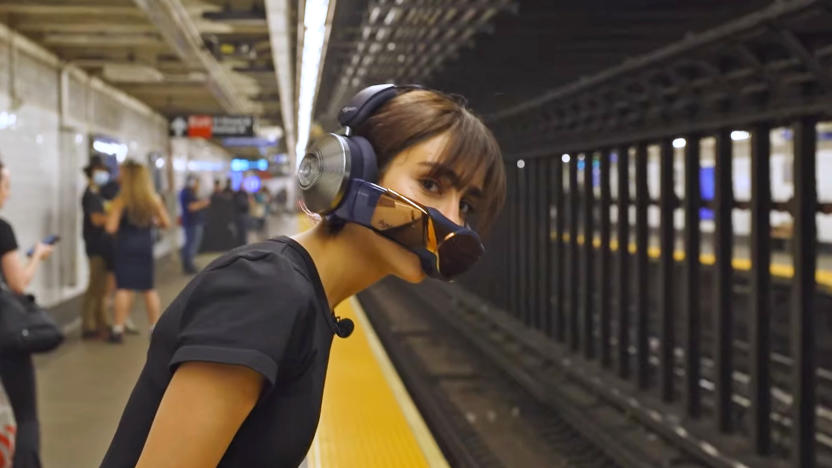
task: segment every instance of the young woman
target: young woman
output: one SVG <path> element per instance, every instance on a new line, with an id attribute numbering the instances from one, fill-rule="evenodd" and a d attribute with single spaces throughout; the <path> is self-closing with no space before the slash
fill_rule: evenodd
<path id="1" fill-rule="evenodd" d="M 297 467 L 303 459 L 314 436 L 318 422 L 325 375 L 333 335 L 347 336 L 352 329 L 333 315 L 331 307 L 390 274 L 416 283 L 427 276 L 417 255 L 375 231 L 352 222 L 336 223 L 329 218 L 309 231 L 291 238 L 284 237 L 239 248 L 217 259 L 194 278 L 166 310 L 152 336 L 147 363 L 132 394 L 102 467 Z M 438 92 L 422 90 L 399 90 L 354 131 L 368 140 L 377 153 L 378 185 L 440 213 L 457 225 L 487 226 L 501 208 L 506 187 L 499 148 L 488 129 L 458 102 Z"/>
<path id="2" fill-rule="evenodd" d="M 119 194 L 113 201 L 105 228 L 108 233 L 115 235 L 115 266 L 116 292 L 114 301 L 115 315 L 110 341 L 116 343 L 122 342 L 125 323 L 128 316 L 135 290 L 143 293 L 151 331 L 160 314 L 160 302 L 158 294 L 154 288 L 154 267 L 152 229 L 156 226 L 164 229 L 170 225 L 169 217 L 159 196 L 154 192 L 148 170 L 143 166 L 133 161 L 128 161 L 121 166 L 121 188 Z"/>
<path id="3" fill-rule="evenodd" d="M 0 358 L 0 379 L 8 395 L 17 424 L 16 444 L 12 464 L 16 468 L 40 468 L 39 450 L 40 442 L 36 403 L 35 374 L 30 354 L 2 354 Z M 22 294 L 33 278 L 41 262 L 51 254 L 53 247 L 40 243 L 36 244 L 32 255 L 26 263 L 21 262 L 20 255 L 14 232 L 10 224 L 0 218 L 0 270 L 2 270 L 2 280 L 11 291 Z M 4 206 L 10 192 L 10 172 L 0 161 L 0 209 Z"/>

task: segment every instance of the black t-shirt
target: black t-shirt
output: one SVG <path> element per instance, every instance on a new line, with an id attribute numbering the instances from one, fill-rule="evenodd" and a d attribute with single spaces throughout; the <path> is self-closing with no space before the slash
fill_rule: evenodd
<path id="1" fill-rule="evenodd" d="M 0 218 L 0 257 L 11 251 L 18 249 L 18 246 L 14 232 L 10 224 L 4 220 Z"/>
<path id="2" fill-rule="evenodd" d="M 316 269 L 309 254 L 296 241 L 283 237 L 234 249 L 216 260 L 190 282 L 163 314 L 153 333 L 145 366 L 127 404 L 113 440 L 101 468 L 133 467 L 137 462 L 161 399 L 178 365 L 191 360 L 247 366 L 264 376 L 264 388 L 259 400 L 234 437 L 218 466 L 222 468 L 297 467 L 303 460 L 313 439 L 318 424 L 324 382 L 332 338 L 339 328 L 329 307 Z"/>
<path id="3" fill-rule="evenodd" d="M 93 191 L 88 187 L 85 191 L 82 197 L 83 219 L 83 237 L 85 242 L 86 252 L 88 256 L 103 255 L 108 251 L 107 236 L 103 226 L 98 227 L 93 224 L 91 215 L 95 213 L 104 214 L 104 199 L 100 194 Z"/>

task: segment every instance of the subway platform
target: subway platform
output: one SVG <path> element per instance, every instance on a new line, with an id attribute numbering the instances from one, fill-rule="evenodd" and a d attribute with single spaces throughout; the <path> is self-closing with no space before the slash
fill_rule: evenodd
<path id="1" fill-rule="evenodd" d="M 402 467 L 444 467 L 448 465 L 381 346 L 358 301 L 354 297 L 336 308 L 336 315 L 352 318 L 358 326 L 348 339 L 334 339 L 318 432 L 303 466 L 311 468 L 340 466 L 351 467 L 395 466 Z M 77 327 L 72 327 L 66 342 L 57 351 L 36 357 L 39 411 L 41 423 L 43 464 L 47 468 L 98 467 L 108 447 L 128 398 L 143 366 L 148 345 L 147 319 L 142 301 L 138 297 L 131 314 L 139 331 L 138 335 L 126 335 L 123 345 L 115 345 L 100 341 L 82 341 Z M 156 284 L 164 307 L 171 302 L 192 277 L 182 275 L 178 261 L 167 259 L 157 262 Z M 268 228 L 270 235 L 290 234 L 299 230 L 295 217 L 273 221 Z M 203 254 L 196 261 L 201 268 L 207 265 L 217 254 Z"/>

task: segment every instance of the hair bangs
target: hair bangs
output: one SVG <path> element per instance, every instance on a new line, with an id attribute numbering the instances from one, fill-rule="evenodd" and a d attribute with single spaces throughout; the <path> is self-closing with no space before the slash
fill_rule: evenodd
<path id="1" fill-rule="evenodd" d="M 499 146 L 489 129 L 476 117 L 467 110 L 462 113 L 461 118 L 453 123 L 447 131 L 447 141 L 438 157 L 439 166 L 434 169 L 437 174 L 441 167 L 449 168 L 456 174 L 455 183 L 458 189 L 468 188 L 477 183 L 477 179 L 482 178 L 482 186 L 478 188 L 482 197 L 477 204 L 475 228 L 486 230 L 490 227 L 503 206 L 505 199 L 505 178 L 503 169 L 502 154 Z"/>

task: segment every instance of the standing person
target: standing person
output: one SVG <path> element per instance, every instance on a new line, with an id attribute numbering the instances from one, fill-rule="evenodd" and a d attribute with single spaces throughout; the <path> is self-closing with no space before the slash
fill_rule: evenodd
<path id="1" fill-rule="evenodd" d="M 210 199 L 198 200 L 198 194 L 200 183 L 199 177 L 192 174 L 186 178 L 186 186 L 180 193 L 180 201 L 182 213 L 182 224 L 184 232 L 185 240 L 184 244 L 181 250 L 181 256 L 183 272 L 187 274 L 193 274 L 198 271 L 194 263 L 194 259 L 199 249 L 203 236 L 205 220 L 205 210 L 210 204 Z"/>
<path id="2" fill-rule="evenodd" d="M 262 186 L 252 195 L 253 205 L 251 211 L 253 221 L 258 232 L 258 233 L 263 234 L 265 233 L 267 205 L 267 201 L 266 192 Z"/>
<path id="3" fill-rule="evenodd" d="M 41 468 L 39 453 L 40 443 L 39 423 L 37 415 L 35 375 L 31 354 L 0 354 L 0 380 L 5 388 L 17 423 L 16 443 L 12 463 L 13 468 Z M 12 292 L 22 294 L 33 278 L 41 262 L 52 253 L 53 247 L 40 243 L 35 246 L 33 254 L 25 264 L 21 260 L 13 228 L 7 221 L 0 219 L 0 266 L 3 281 Z M 0 209 L 4 206 L 10 192 L 10 172 L 0 161 Z"/>
<path id="4" fill-rule="evenodd" d="M 89 267 L 89 280 L 82 304 L 82 339 L 88 339 L 106 336 L 108 324 L 105 303 L 109 285 L 108 270 L 108 263 L 112 263 L 112 254 L 109 236 L 104 229 L 107 218 L 105 211 L 105 201 L 100 192 L 100 188 L 109 182 L 109 171 L 99 156 L 92 156 L 89 163 L 83 170 L 87 177 L 88 185 L 82 197 L 83 221 L 83 235 Z"/>
<path id="5" fill-rule="evenodd" d="M 286 205 L 288 200 L 287 191 L 285 187 L 281 187 L 277 193 L 275 197 L 275 203 L 277 208 L 277 212 L 281 214 L 286 213 L 290 211 Z"/>
<path id="6" fill-rule="evenodd" d="M 115 244 L 115 272 L 116 284 L 114 324 L 111 331 L 110 342 L 122 343 L 125 322 L 129 313 L 134 291 L 142 291 L 148 315 L 151 332 L 160 314 L 160 302 L 158 294 L 154 288 L 154 265 L 152 229 L 155 225 L 163 229 L 169 227 L 170 221 L 161 199 L 153 190 L 147 168 L 133 161 L 128 161 L 121 166 L 121 189 L 118 195 L 113 201 L 106 225 L 106 232 L 116 235 Z"/>
<path id="7" fill-rule="evenodd" d="M 331 307 L 390 274 L 414 283 L 438 274 L 451 277 L 468 269 L 483 251 L 477 236 L 466 225 L 486 229 L 499 212 L 505 196 L 505 178 L 499 146 L 483 123 L 456 101 L 439 92 L 384 87 L 362 91 L 349 106 L 363 109 L 363 117 L 341 122 L 366 140 L 362 151 L 375 150 L 375 158 L 359 156 L 365 173 L 328 179 L 351 182 L 340 201 L 335 201 L 336 190 L 315 201 L 327 200 L 330 216 L 303 235 L 277 238 L 235 249 L 211 263 L 190 282 L 163 314 L 152 337 L 146 364 L 130 397 L 101 468 L 297 467 L 305 456 L 316 432 L 329 354 L 334 334 L 345 338 L 352 330 L 352 323 L 335 317 Z M 378 227 L 349 216 L 366 190 L 379 194 L 377 203 L 363 205 Z M 327 144 L 329 167 L 344 167 L 346 145 Z M 298 180 L 309 182 L 314 164 L 301 164 Z M 433 252 L 434 262 L 420 260 L 423 254 Z"/>
<path id="8" fill-rule="evenodd" d="M 246 245 L 248 241 L 249 218 L 250 204 L 249 194 L 245 191 L 242 186 L 233 194 L 234 216 L 235 226 L 237 234 L 237 245 Z"/>

